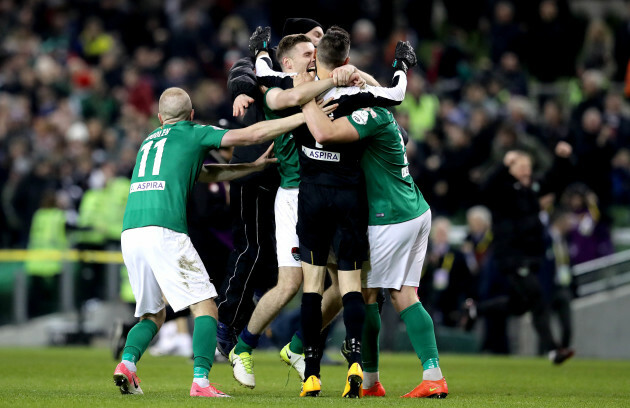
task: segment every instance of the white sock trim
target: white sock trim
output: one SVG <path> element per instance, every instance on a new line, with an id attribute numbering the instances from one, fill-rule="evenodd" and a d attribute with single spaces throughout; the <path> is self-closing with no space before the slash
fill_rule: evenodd
<path id="1" fill-rule="evenodd" d="M 443 375 L 440 367 L 436 367 L 434 368 L 428 369 L 423 371 L 423 380 L 433 381 L 437 381 L 443 379 Z"/>
<path id="2" fill-rule="evenodd" d="M 127 360 L 123 360 L 122 362 L 126 367 L 128 370 L 134 373 L 137 372 L 137 368 L 134 362 Z"/>
<path id="3" fill-rule="evenodd" d="M 364 376 L 362 386 L 363 389 L 367 389 L 372 387 L 378 380 L 379 382 L 379 373 L 378 371 L 376 372 L 364 372 L 363 375 Z"/>
<path id="4" fill-rule="evenodd" d="M 193 382 L 197 384 L 201 387 L 204 388 L 209 386 L 210 384 L 209 379 L 207 378 L 195 378 L 194 377 Z"/>

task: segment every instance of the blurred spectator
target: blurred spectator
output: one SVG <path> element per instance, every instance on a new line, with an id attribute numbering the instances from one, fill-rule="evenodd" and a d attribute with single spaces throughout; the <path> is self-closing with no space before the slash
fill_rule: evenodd
<path id="1" fill-rule="evenodd" d="M 614 249 L 612 244 L 608 220 L 604 218 L 600 210 L 596 194 L 583 183 L 576 183 L 567 187 L 560 200 L 570 213 L 572 223 L 567 235 L 570 259 L 572 265 L 584 262 L 614 253 Z"/>
<path id="2" fill-rule="evenodd" d="M 539 81 L 548 83 L 574 74 L 576 57 L 580 44 L 576 39 L 577 30 L 575 28 L 573 18 L 570 14 L 566 13 L 559 7 L 558 0 L 541 0 L 539 4 L 539 13 L 529 30 L 527 41 L 529 47 L 527 63 L 529 70 Z"/>
<path id="3" fill-rule="evenodd" d="M 622 95 L 614 91 L 611 91 L 605 96 L 603 116 L 604 124 L 609 127 L 612 133 L 611 137 L 616 148 L 630 148 L 630 117 L 627 111 L 624 111 Z"/>
<path id="4" fill-rule="evenodd" d="M 561 105 L 557 100 L 549 99 L 543 105 L 542 116 L 538 125 L 538 133 L 537 135 L 541 142 L 546 146 L 548 150 L 553 150 L 559 141 L 564 141 L 570 144 L 575 142 L 568 137 L 570 136 L 567 122 L 564 117 Z"/>
<path id="5" fill-rule="evenodd" d="M 479 275 L 486 265 L 490 258 L 490 246 L 492 242 L 493 236 L 491 228 L 492 224 L 492 217 L 490 211 L 484 206 L 479 205 L 469 208 L 466 213 L 467 229 L 467 234 L 461 248 L 462 253 L 465 255 L 467 264 L 470 271 L 473 275 Z"/>
<path id="6" fill-rule="evenodd" d="M 501 55 L 499 63 L 499 68 L 496 73 L 496 75 L 508 92 L 512 95 L 528 96 L 528 79 L 526 74 L 521 67 L 519 58 L 517 54 L 513 52 L 506 52 Z"/>
<path id="7" fill-rule="evenodd" d="M 431 308 L 430 312 L 436 321 L 446 326 L 455 327 L 460 320 L 461 306 L 466 298 L 476 296 L 475 289 L 475 282 L 470 272 L 463 253 L 449 244 L 449 235 L 451 228 L 451 222 L 446 218 L 438 217 L 433 220 L 429 246 L 425 262 L 425 269 L 420 287 L 420 296 Z"/>
<path id="8" fill-rule="evenodd" d="M 464 88 L 461 102 L 458 106 L 458 110 L 463 114 L 462 120 L 468 121 L 472 110 L 476 108 L 481 108 L 485 110 L 490 117 L 494 118 L 498 116 L 499 112 L 499 107 L 498 102 L 494 99 L 489 97 L 486 90 L 480 82 L 476 81 L 471 81 Z M 451 114 L 446 118 L 451 121 L 456 121 L 461 118 L 454 118 Z M 462 125 L 465 123 L 459 123 Z"/>
<path id="9" fill-rule="evenodd" d="M 138 113 L 147 117 L 152 115 L 153 109 L 153 105 L 155 102 L 155 95 L 151 85 L 147 80 L 143 78 L 137 68 L 132 66 L 126 68 L 123 73 L 123 83 L 127 93 L 126 102 Z"/>
<path id="10" fill-rule="evenodd" d="M 496 167 L 485 183 L 482 191 L 486 202 L 492 213 L 493 227 L 493 261 L 498 271 L 506 277 L 508 284 L 508 295 L 483 301 L 477 305 L 472 299 L 466 301 L 467 323 L 473 322 L 477 316 L 491 316 L 504 317 L 523 314 L 527 311 L 532 311 L 534 327 L 545 350 L 554 363 L 560 363 L 573 355 L 572 350 L 562 348 L 553 338 L 549 323 L 549 309 L 542 297 L 541 287 L 537 277 L 545 254 L 544 243 L 544 229 L 539 217 L 539 207 L 538 196 L 547 193 L 552 186 L 545 183 L 541 184 L 532 177 L 532 159 L 526 153 L 512 150 L 506 154 L 503 162 Z M 556 149 L 558 166 L 571 155 L 571 148 L 567 145 L 559 145 Z"/>
<path id="11" fill-rule="evenodd" d="M 496 134 L 492 142 L 491 155 L 487 161 L 478 169 L 482 175 L 480 178 L 485 178 L 490 170 L 499 163 L 501 163 L 503 158 L 508 151 L 513 150 L 519 150 L 527 152 L 532 158 L 535 173 L 539 175 L 549 169 L 551 158 L 549 153 L 538 140 L 524 133 L 519 133 L 511 123 L 502 123 L 497 130 Z"/>
<path id="12" fill-rule="evenodd" d="M 51 189 L 55 189 L 56 183 L 53 164 L 45 159 L 37 159 L 34 164 L 33 171 L 16 180 L 13 192 L 9 194 L 10 199 L 7 205 L 10 206 L 11 222 L 16 233 L 17 239 L 16 244 L 21 247 L 26 246 L 33 216 L 40 205 L 44 192 Z"/>
<path id="13" fill-rule="evenodd" d="M 472 298 L 480 302 L 508 294 L 508 285 L 504 276 L 498 272 L 492 261 L 492 243 L 493 239 L 492 226 L 492 215 L 487 207 L 479 205 L 469 208 L 466 214 L 468 231 L 462 246 L 462 251 L 466 257 L 468 266 L 476 281 L 477 296 Z M 491 315 L 485 315 L 481 349 L 488 352 L 499 354 L 508 354 L 510 350 L 507 329 L 508 318 L 503 315 Z"/>
<path id="14" fill-rule="evenodd" d="M 92 17 L 87 20 L 83 29 L 79 36 L 81 48 L 81 53 L 85 60 L 91 64 L 96 63 L 101 55 L 111 50 L 114 45 L 114 40 L 111 35 L 104 31 L 103 22 L 98 18 Z"/>
<path id="15" fill-rule="evenodd" d="M 606 210 L 611 203 L 612 190 L 612 160 L 614 153 L 613 130 L 602 122 L 602 115 L 598 109 L 593 107 L 585 111 L 582 120 L 582 125 L 575 137 L 575 152 L 577 159 L 577 179 L 587 185 L 596 195 L 602 208 Z"/>
<path id="16" fill-rule="evenodd" d="M 630 62 L 630 2 L 626 2 L 626 13 L 622 21 L 619 23 L 614 35 L 614 49 L 615 73 L 613 79 L 618 82 L 623 82 L 626 76 Z"/>
<path id="17" fill-rule="evenodd" d="M 546 227 L 546 255 L 539 275 L 545 300 L 549 305 L 550 311 L 556 316 L 560 326 L 560 347 L 566 349 L 570 348 L 572 336 L 572 316 L 570 303 L 573 297 L 574 290 L 571 269 L 571 263 L 567 236 L 573 225 L 572 217 L 566 210 L 560 209 L 553 212 L 550 216 L 549 223 Z M 541 344 L 540 351 L 544 351 Z"/>
<path id="18" fill-rule="evenodd" d="M 515 20 L 515 12 L 513 4 L 508 1 L 499 1 L 495 3 L 494 14 L 490 30 L 490 56 L 493 63 L 498 64 L 506 53 L 514 54 L 518 61 L 518 56 L 522 55 L 523 42 L 524 38 L 524 34 L 520 26 Z"/>
<path id="19" fill-rule="evenodd" d="M 417 71 L 412 70 L 408 78 L 407 92 L 403 101 L 396 109 L 397 113 L 406 114 L 408 118 L 408 124 L 406 128 L 411 139 L 416 142 L 424 141 L 425 133 L 433 129 L 435 125 L 437 113 L 440 105 L 439 99 L 434 94 L 427 92 L 427 81 Z"/>
<path id="20" fill-rule="evenodd" d="M 590 108 L 595 108 L 599 111 L 602 112 L 604 108 L 604 101 L 606 92 L 605 85 L 606 78 L 601 71 L 595 70 L 586 70 L 580 75 L 581 83 L 581 91 L 582 93 L 581 100 L 571 113 L 570 124 L 570 130 L 573 132 L 577 132 L 581 125 L 584 113 Z"/>
<path id="21" fill-rule="evenodd" d="M 578 60 L 579 68 L 578 72 L 591 69 L 598 70 L 602 72 L 609 77 L 615 72 L 615 64 L 613 56 L 613 43 L 614 39 L 610 30 L 603 20 L 598 19 L 591 20 L 587 29 L 582 49 Z"/>
<path id="22" fill-rule="evenodd" d="M 351 38 L 350 63 L 356 66 L 363 71 L 368 72 L 374 76 L 379 77 L 383 72 L 383 65 L 379 62 L 383 59 L 380 54 L 381 50 L 376 39 L 376 28 L 370 20 L 364 19 L 360 19 L 355 22 L 352 27 Z"/>
<path id="23" fill-rule="evenodd" d="M 630 150 L 626 148 L 621 148 L 615 155 L 612 160 L 612 197 L 615 204 L 628 205 L 630 204 Z"/>
<path id="24" fill-rule="evenodd" d="M 57 310 L 59 305 L 59 284 L 63 261 L 61 255 L 57 260 L 43 259 L 41 253 L 30 252 L 24 265 L 28 278 L 28 317 L 34 317 Z M 30 230 L 28 246 L 28 250 L 57 251 L 63 251 L 67 248 L 66 225 L 66 218 L 63 210 L 59 208 L 55 191 L 51 189 L 43 191 L 39 208 L 34 214 Z"/>

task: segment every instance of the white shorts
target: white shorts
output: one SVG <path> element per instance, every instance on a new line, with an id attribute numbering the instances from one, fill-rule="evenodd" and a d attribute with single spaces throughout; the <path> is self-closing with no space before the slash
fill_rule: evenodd
<path id="1" fill-rule="evenodd" d="M 279 267 L 301 267 L 299 252 L 299 241 L 296 230 L 297 220 L 297 210 L 299 189 L 295 188 L 287 189 L 280 187 L 277 192 L 274 205 L 276 232 L 277 258 Z"/>
<path id="2" fill-rule="evenodd" d="M 368 230 L 370 250 L 370 262 L 364 264 L 362 271 L 362 287 L 367 288 L 392 288 L 398 290 L 403 286 L 419 287 L 431 224 L 431 211 L 427 210 L 424 214 L 414 219 L 402 223 L 385 225 L 368 226 Z"/>
<path id="3" fill-rule="evenodd" d="M 188 235 L 158 226 L 143 227 L 125 230 L 121 236 L 121 245 L 123 258 L 128 270 L 129 279 L 136 302 L 135 316 L 139 317 L 148 313 L 154 314 L 165 307 L 163 295 L 175 312 L 204 300 L 216 297 L 217 293 L 214 286 L 210 281 L 204 266 Z"/>

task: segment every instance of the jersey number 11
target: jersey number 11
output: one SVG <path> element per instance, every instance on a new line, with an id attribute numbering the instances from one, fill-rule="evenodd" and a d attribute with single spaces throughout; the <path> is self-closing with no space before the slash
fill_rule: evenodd
<path id="1" fill-rule="evenodd" d="M 165 144 L 168 139 L 164 138 L 156 143 L 154 147 L 157 151 L 153 162 L 153 166 L 152 175 L 159 175 L 160 167 Z M 153 141 L 151 141 L 140 148 L 143 152 L 138 172 L 138 177 L 144 177 L 145 173 L 146 164 L 150 149 L 153 145 Z"/>

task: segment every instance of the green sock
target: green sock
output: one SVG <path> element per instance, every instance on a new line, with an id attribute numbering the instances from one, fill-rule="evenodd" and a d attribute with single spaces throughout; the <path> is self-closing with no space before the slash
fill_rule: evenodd
<path id="1" fill-rule="evenodd" d="M 234 353 L 237 355 L 242 353 L 244 352 L 252 354 L 253 348 L 242 340 L 241 336 L 239 334 L 237 344 L 235 345 L 235 349 Z"/>
<path id="2" fill-rule="evenodd" d="M 430 368 L 439 367 L 438 361 L 439 357 L 435 338 L 433 322 L 430 316 L 419 301 L 417 302 L 402 311 L 400 315 L 406 326 L 408 334 L 414 349 L 418 357 L 421 361 L 424 367 L 425 363 L 431 366 Z"/>
<path id="3" fill-rule="evenodd" d="M 214 360 L 216 346 L 217 324 L 216 319 L 211 316 L 206 315 L 197 317 L 194 321 L 193 340 L 192 340 L 194 360 L 194 378 L 207 378 Z"/>
<path id="4" fill-rule="evenodd" d="M 129 331 L 122 355 L 122 360 L 125 360 L 137 363 L 158 331 L 157 325 L 152 321 L 148 319 L 144 319 L 140 321 Z"/>
<path id="5" fill-rule="evenodd" d="M 289 348 L 293 353 L 298 354 L 302 354 L 303 352 L 303 344 L 301 338 L 295 333 L 292 338 L 290 343 Z"/>
<path id="6" fill-rule="evenodd" d="M 362 347 L 361 354 L 363 365 L 363 371 L 368 372 L 379 372 L 379 334 L 381 326 L 381 321 L 379 312 L 378 303 L 365 304 L 365 319 L 362 336 Z"/>

